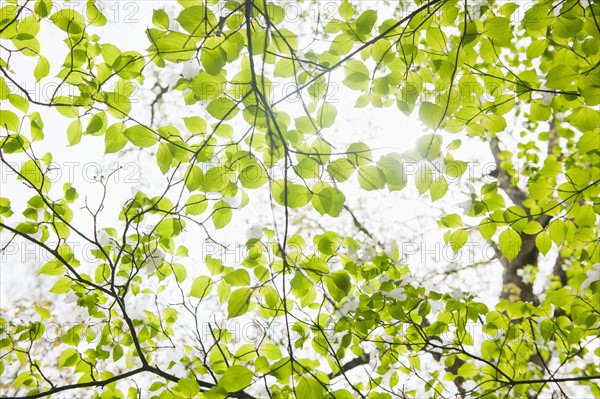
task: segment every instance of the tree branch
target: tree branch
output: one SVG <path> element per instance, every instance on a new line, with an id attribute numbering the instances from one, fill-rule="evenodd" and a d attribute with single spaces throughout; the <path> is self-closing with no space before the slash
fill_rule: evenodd
<path id="1" fill-rule="evenodd" d="M 499 146 L 499 141 L 495 136 L 489 139 L 489 145 L 496 163 L 496 167 L 498 175 L 497 179 L 499 187 L 507 194 L 514 204 L 521 207 L 526 197 L 525 193 L 518 187 L 512 183 L 512 178 L 507 172 L 502 169 L 501 164 L 500 154 L 502 151 Z"/>
<path id="2" fill-rule="evenodd" d="M 147 367 L 143 366 L 143 367 L 138 368 L 122 374 L 104 380 L 96 381 L 92 381 L 61 386 L 46 391 L 40 392 L 36 394 L 25 396 L 28 398 L 40 398 L 49 396 L 64 391 L 78 389 L 82 388 L 97 387 L 102 387 L 114 382 L 133 376 L 142 372 L 147 371 Z"/>
<path id="3" fill-rule="evenodd" d="M 337 372 L 328 373 L 328 377 L 331 379 L 335 378 L 353 369 L 362 365 L 368 364 L 370 361 L 370 353 L 364 353 L 364 354 L 351 360 L 343 365 Z"/>

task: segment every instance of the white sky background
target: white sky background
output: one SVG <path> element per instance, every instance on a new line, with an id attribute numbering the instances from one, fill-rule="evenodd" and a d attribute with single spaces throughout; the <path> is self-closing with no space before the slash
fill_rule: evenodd
<path id="1" fill-rule="evenodd" d="M 80 194 L 74 208 L 74 223 L 89 235 L 91 218 L 82 208 L 86 199 L 92 208 L 98 204 L 101 186 L 92 179 L 98 164 L 108 173 L 116 165 L 123 166 L 115 181 L 109 185 L 101 227 L 109 227 L 116 222 L 122 204 L 138 189 L 155 196 L 165 184 L 153 156 L 130 148 L 123 154 L 104 156 L 104 137 L 83 136 L 80 144 L 69 148 L 65 129 L 71 120 L 57 115 L 54 111 L 32 105 L 29 112 L 40 111 L 45 124 L 45 141 L 33 143 L 37 157 L 49 151 L 60 168 L 55 175 L 58 181 L 53 181 L 53 190 L 61 191 L 63 183 L 71 181 Z M 472 164 L 472 176 L 463 177 L 460 184 L 450 184 L 448 197 L 432 204 L 427 193 L 420 199 L 411 179 L 404 191 L 389 193 L 385 190 L 368 192 L 359 189 L 355 177 L 342 185 L 348 205 L 380 242 L 401 246 L 409 239 L 421 250 L 408 258 L 408 264 L 416 275 L 429 277 L 443 271 L 449 262 L 450 250 L 444 250 L 443 232 L 434 221 L 445 212 L 463 214 L 461 209 L 451 205 L 467 200 L 465 181 L 470 177 L 481 178 L 481 167 Z M 379 109 L 371 107 L 354 109 L 355 100 L 360 93 L 346 89 L 339 80 L 339 92 L 333 99 L 338 112 L 336 124 L 325 132 L 325 137 L 345 149 L 351 142 L 364 141 L 372 148 L 380 148 L 374 154 L 375 160 L 386 153 L 411 151 L 420 135 L 429 133 L 418 120 L 418 111 L 406 118 L 395 106 Z M 22 241 L 14 252 L 2 254 L 0 272 L 0 308 L 9 308 L 20 299 L 38 300 L 53 297 L 59 318 L 66 322 L 85 315 L 74 314 L 71 305 L 62 303 L 62 298 L 46 292 L 55 279 L 38 276 L 37 271 L 50 257 Z M 103 43 L 113 43 L 123 51 L 135 50 L 143 53 L 149 44 L 144 30 L 151 25 L 152 9 L 164 6 L 168 13 L 172 4 L 156 1 L 104 1 L 108 25 L 90 30 L 100 36 Z M 266 190 L 249 190 L 250 205 L 234 214 L 232 224 L 223 230 L 211 233 L 216 240 L 234 246 L 238 242 L 242 247 L 246 241 L 245 230 L 252 225 L 271 225 L 273 219 Z M 459 287 L 476 293 L 489 305 L 496 303 L 501 287 L 501 266 L 496 263 L 463 272 L 457 277 L 446 278 L 439 275 L 432 281 L 441 282 L 444 290 Z M 292 220 L 300 221 L 294 228 L 306 228 L 318 225 L 345 233 L 366 241 L 364 235 L 358 234 L 347 213 L 339 220 L 304 210 L 292 211 Z M 47 29 L 48 24 L 43 24 L 40 34 L 43 54 L 53 67 L 49 76 L 56 75 L 68 49 L 63 42 L 64 32 Z M 457 137 L 463 140 L 462 148 L 452 153 L 456 159 L 484 164 L 493 161 L 487 144 L 477 139 L 468 139 L 465 134 L 453 135 L 443 133 L 445 146 Z M 157 125 L 173 124 L 181 127 L 181 117 L 194 113 L 207 117 L 199 102 L 185 111 L 190 114 L 182 115 L 176 103 L 182 99 L 177 92 L 167 94 L 157 114 Z M 15 213 L 10 222 L 18 218 L 32 192 L 16 181 L 2 165 L 0 195 L 11 199 Z M 192 276 L 194 264 L 200 264 L 208 247 L 214 257 L 219 257 L 212 246 L 203 245 L 206 234 L 188 223 L 188 231 L 177 241 L 189 248 L 192 259 L 184 261 Z M 148 91 L 154 83 L 150 67 L 146 72 L 146 84 L 134 96 L 133 116 L 147 124 L 150 119 L 149 103 L 153 97 Z M 34 59 L 21 57 L 20 62 L 11 64 L 23 83 L 40 97 L 47 93 L 47 86 L 35 85 L 33 75 Z M 240 259 L 240 251 L 224 256 L 225 265 L 233 266 Z M 176 292 L 165 292 L 160 298 L 163 304 L 178 300 Z M 285 104 L 281 109 L 289 110 L 292 117 L 300 116 L 295 104 Z M 80 246 L 74 252 L 83 261 L 87 247 Z M 540 274 L 546 274 L 551 266 L 549 262 L 542 260 Z M 463 250 L 459 264 L 468 265 L 468 253 Z M 320 6 L 326 13 L 335 2 L 321 2 Z M 382 5 L 379 9 L 379 23 L 387 18 Z M 474 234 L 470 241 L 482 245 L 481 238 Z M 315 11 L 317 5 L 303 4 L 305 8 Z M 296 33 L 303 25 L 292 25 L 290 29 Z M 169 66 L 168 70 L 181 71 L 182 66 Z M 139 296 L 137 303 L 142 303 L 149 297 Z M 224 321 L 226 312 L 224 306 L 220 312 Z M 277 222 L 281 227 L 283 220 L 279 214 Z M 72 233 L 70 240 L 72 246 L 76 236 Z M 320 48 L 326 48 L 329 43 L 320 43 Z M 310 32 L 305 32 L 305 40 L 310 38 Z M 3 231 L 0 239 L 5 240 L 7 236 Z M 235 71 L 230 71 L 228 77 L 234 76 Z M 555 255 L 551 250 L 548 259 Z M 9 159 L 19 159 L 12 154 Z"/>

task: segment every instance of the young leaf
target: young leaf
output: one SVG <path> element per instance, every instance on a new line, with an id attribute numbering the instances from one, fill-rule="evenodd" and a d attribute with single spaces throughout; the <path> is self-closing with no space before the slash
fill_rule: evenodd
<path id="1" fill-rule="evenodd" d="M 384 173 L 379 167 L 373 166 L 363 166 L 358 169 L 358 180 L 360 187 L 364 189 L 369 191 L 374 190 L 379 190 L 385 188 L 386 178 Z"/>
<path id="2" fill-rule="evenodd" d="M 191 287 L 190 294 L 191 296 L 202 299 L 210 294 L 214 285 L 214 284 L 211 278 L 207 276 L 201 276 L 194 279 Z"/>
<path id="3" fill-rule="evenodd" d="M 126 129 L 123 133 L 126 138 L 133 144 L 137 146 L 142 148 L 149 147 L 153 146 L 158 140 L 157 135 L 151 130 L 144 126 L 139 125 L 135 125 Z"/>
<path id="4" fill-rule="evenodd" d="M 213 222 L 216 229 L 221 229 L 228 225 L 231 220 L 233 215 L 232 210 L 229 204 L 222 200 L 217 202 L 214 206 L 214 211 L 212 217 Z"/>
<path id="5" fill-rule="evenodd" d="M 377 10 L 366 10 L 357 18 L 356 25 L 358 33 L 360 36 L 370 33 L 377 20 Z"/>
<path id="6" fill-rule="evenodd" d="M 173 158 L 168 146 L 166 143 L 160 143 L 158 148 L 156 157 L 159 168 L 164 175 L 170 170 L 170 168 Z M 187 186 L 187 179 L 186 184 Z"/>
<path id="7" fill-rule="evenodd" d="M 154 9 L 153 12 L 152 20 L 153 24 L 157 26 L 166 30 L 170 28 L 169 27 L 170 22 L 168 14 L 162 9 Z"/>
<path id="8" fill-rule="evenodd" d="M 38 61 L 34 70 L 34 76 L 38 82 L 49 74 L 50 69 L 50 65 L 47 59 L 41 55 L 38 57 Z"/>
<path id="9" fill-rule="evenodd" d="M 70 145 L 74 145 L 79 143 L 81 139 L 82 133 L 82 126 L 80 118 L 73 120 L 69 125 L 67 129 L 67 137 L 69 144 Z"/>
<path id="10" fill-rule="evenodd" d="M 233 365 L 225 370 L 224 374 L 218 382 L 218 386 L 223 388 L 228 392 L 236 392 L 242 390 L 251 384 L 252 380 L 253 374 L 247 367 L 240 365 Z"/>
<path id="11" fill-rule="evenodd" d="M 522 243 L 522 240 L 519 234 L 513 229 L 509 227 L 500 234 L 499 239 L 499 245 L 502 252 L 508 260 L 512 260 L 517 256 L 520 251 Z"/>
<path id="12" fill-rule="evenodd" d="M 241 316 L 247 312 L 249 308 L 250 300 L 253 291 L 249 288 L 241 288 L 231 293 L 228 303 L 228 318 L 230 319 Z"/>
<path id="13" fill-rule="evenodd" d="M 251 281 L 249 273 L 244 269 L 237 269 L 232 272 L 226 275 L 224 279 L 229 284 L 235 286 L 249 286 Z"/>
<path id="14" fill-rule="evenodd" d="M 552 241 L 549 234 L 545 231 L 541 231 L 536 237 L 535 241 L 536 245 L 536 246 L 542 254 L 546 255 L 551 248 L 552 246 Z"/>

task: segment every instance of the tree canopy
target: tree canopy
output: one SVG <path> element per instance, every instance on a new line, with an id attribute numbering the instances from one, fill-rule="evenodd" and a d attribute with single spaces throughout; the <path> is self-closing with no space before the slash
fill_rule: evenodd
<path id="1" fill-rule="evenodd" d="M 346 1 L 186 0 L 165 3 L 2 1 L 0 11 L 0 122 L 2 273 L 22 273 L 33 268 L 48 287 L 40 299 L 28 288 L 20 300 L 3 304 L 0 320 L 0 394 L 12 397 L 244 398 L 547 397 L 600 397 L 600 242 L 598 224 L 600 209 L 600 2 L 583 0 L 515 2 L 440 0 L 405 2 Z M 428 207 L 443 203 L 441 215 L 430 215 L 454 255 L 476 242 L 486 246 L 493 269 L 502 271 L 495 303 L 482 301 L 473 270 L 485 255 L 462 260 L 462 290 L 420 277 L 400 238 L 393 241 L 369 224 L 370 211 L 351 205 L 350 197 L 365 194 L 401 196 L 412 189 Z M 100 158 L 133 159 L 148 179 L 129 193 L 115 182 L 124 176 L 124 167 L 94 177 L 95 192 L 80 188 L 76 179 L 55 179 L 56 161 L 66 151 L 87 151 L 100 148 Z M 425 132 L 398 131 L 399 138 L 417 143 L 411 151 L 398 152 L 375 147 L 366 139 L 350 140 L 341 128 L 360 109 L 364 116 L 381 108 L 389 120 L 417 121 Z M 494 167 L 476 177 L 469 173 L 468 150 L 491 160 Z M 142 43 L 114 30 L 118 19 L 145 35 Z M 236 251 L 236 259 L 223 258 L 201 246 L 208 243 L 217 251 Z M 260 224 L 246 227 L 242 211 L 259 215 Z M 24 255 L 31 246 L 46 255 L 29 263 Z M 456 187 L 468 187 L 467 201 L 459 202 Z M 388 220 L 396 217 L 394 209 L 379 209 Z M 128 197 L 119 205 L 110 202 L 115 196 Z M 222 314 L 229 323 L 221 324 L 215 315 Z"/>

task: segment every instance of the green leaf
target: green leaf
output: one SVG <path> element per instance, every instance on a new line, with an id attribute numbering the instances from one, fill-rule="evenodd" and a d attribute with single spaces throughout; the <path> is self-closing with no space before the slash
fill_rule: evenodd
<path id="1" fill-rule="evenodd" d="M 239 177 L 241 183 L 243 187 L 251 189 L 255 189 L 261 187 L 269 181 L 269 176 L 267 172 L 261 165 L 256 162 L 251 162 L 241 170 Z"/>
<path id="2" fill-rule="evenodd" d="M 592 227 L 597 226 L 597 215 L 592 206 L 587 204 L 585 204 L 580 206 L 578 210 L 575 213 L 574 219 L 576 224 L 580 227 Z"/>
<path id="3" fill-rule="evenodd" d="M 317 121 L 320 127 L 330 127 L 334 125 L 335 119 L 337 115 L 337 111 L 335 107 L 331 103 L 325 102 L 319 108 L 317 112 Z"/>
<path id="4" fill-rule="evenodd" d="M 440 218 L 440 223 L 444 226 L 450 228 L 462 227 L 463 223 L 461 217 L 457 214 L 449 214 L 451 215 L 442 216 L 444 217 Z"/>
<path id="5" fill-rule="evenodd" d="M 39 273 L 54 276 L 62 275 L 66 269 L 65 265 L 58 264 L 55 262 L 50 261 L 45 264 L 40 268 Z M 22 231 L 21 230 L 17 228 L 18 231 Z"/>
<path id="6" fill-rule="evenodd" d="M 20 120 L 16 114 L 11 111 L 7 110 L 0 109 L 0 126 L 4 127 L 9 131 L 17 132 L 19 130 Z"/>
<path id="7" fill-rule="evenodd" d="M 577 327 L 572 330 L 571 330 L 567 336 L 567 342 L 572 345 L 574 345 L 580 342 L 582 338 L 585 334 L 585 330 L 581 327 Z"/>
<path id="8" fill-rule="evenodd" d="M 86 134 L 93 134 L 99 132 L 102 128 L 106 119 L 104 113 L 99 113 L 101 114 L 96 114 L 91 117 L 88 123 L 88 125 L 86 129 Z"/>
<path id="9" fill-rule="evenodd" d="M 224 304 L 229 298 L 231 291 L 231 287 L 226 282 L 222 281 L 221 281 L 217 287 L 217 293 L 219 300 L 220 304 Z"/>
<path id="10" fill-rule="evenodd" d="M 306 206 L 311 201 L 311 197 L 313 196 L 306 186 L 299 184 L 294 184 L 287 181 L 287 186 L 283 180 L 275 180 L 272 184 L 272 194 L 275 201 L 282 206 L 288 206 L 291 208 L 300 208 Z"/>
<path id="11" fill-rule="evenodd" d="M 34 9 L 35 13 L 41 18 L 44 18 L 48 16 L 52 8 L 52 1 L 50 0 L 37 0 L 35 4 Z"/>
<path id="12" fill-rule="evenodd" d="M 355 167 L 348 159 L 344 158 L 340 158 L 330 162 L 327 166 L 327 170 L 330 176 L 339 182 L 344 182 L 354 173 Z"/>
<path id="13" fill-rule="evenodd" d="M 229 181 L 228 171 L 224 167 L 220 166 L 215 166 L 215 167 L 208 169 L 204 175 L 202 182 L 202 187 L 204 191 L 209 192 L 221 192 Z"/>
<path id="14" fill-rule="evenodd" d="M 203 181 L 203 173 L 201 169 L 196 165 L 190 164 L 187 169 L 187 170 L 184 176 L 186 188 L 191 192 L 199 188 Z"/>
<path id="15" fill-rule="evenodd" d="M 442 135 L 436 135 L 430 134 L 423 136 L 419 137 L 416 144 L 416 150 L 424 157 L 430 160 L 434 160 L 436 158 L 440 155 L 441 148 L 443 141 Z"/>
<path id="16" fill-rule="evenodd" d="M 505 118 L 503 116 L 494 114 L 487 114 L 482 119 L 482 125 L 488 132 L 493 133 L 498 133 L 503 131 L 506 129 L 507 125 Z"/>
<path id="17" fill-rule="evenodd" d="M 417 370 L 420 370 L 421 368 L 421 364 L 419 356 L 415 355 L 410 355 L 408 361 L 409 359 L 409 363 Z"/>
<path id="18" fill-rule="evenodd" d="M 152 48 L 159 54 L 162 59 L 173 62 L 187 61 L 194 57 L 196 53 L 196 43 L 194 40 L 190 40 L 190 36 L 179 32 L 166 32 L 154 29 L 148 29 L 147 33 L 153 44 Z"/>
<path id="19" fill-rule="evenodd" d="M 446 36 L 443 32 L 439 27 L 431 27 L 426 29 L 426 38 L 428 46 L 431 46 L 432 50 L 440 53 L 444 53 L 446 49 L 447 41 Z"/>
<path id="20" fill-rule="evenodd" d="M 541 39 L 539 40 L 533 40 L 529 46 L 528 47 L 526 53 L 527 58 L 529 59 L 533 59 L 538 57 L 544 53 L 548 46 L 548 41 L 546 40 Z"/>
<path id="21" fill-rule="evenodd" d="M 207 268 L 212 275 L 220 274 L 223 271 L 224 267 L 222 261 L 219 259 L 214 258 L 208 255 L 205 258 L 205 263 Z"/>
<path id="22" fill-rule="evenodd" d="M 581 153 L 586 154 L 592 151 L 597 151 L 597 144 L 600 140 L 600 130 L 595 132 L 586 132 L 577 143 L 577 148 Z"/>
<path id="23" fill-rule="evenodd" d="M 369 191 L 382 189 L 385 187 L 386 179 L 384 172 L 379 167 L 373 166 L 363 166 L 358 169 L 358 180 L 360 187 L 364 189 Z"/>
<path id="24" fill-rule="evenodd" d="M 320 163 L 316 159 L 308 157 L 303 157 L 299 163 L 293 167 L 298 176 L 307 179 L 319 179 L 321 174 L 321 167 Z"/>
<path id="25" fill-rule="evenodd" d="M 19 180 L 26 180 L 32 184 L 35 188 L 41 188 L 45 181 L 46 181 L 43 174 L 39 164 L 33 160 L 29 160 L 21 165 Z"/>
<path id="26" fill-rule="evenodd" d="M 209 9 L 197 4 L 191 3 L 187 3 L 184 9 L 180 13 L 177 18 L 177 20 L 183 29 L 193 35 L 204 36 L 218 24 L 213 14 Z"/>
<path id="27" fill-rule="evenodd" d="M 251 282 L 249 273 L 244 269 L 237 269 L 232 272 L 226 275 L 224 279 L 229 284 L 235 286 L 249 286 Z"/>
<path id="28" fill-rule="evenodd" d="M 298 398 L 323 398 L 325 393 L 323 386 L 315 377 L 308 375 L 300 377 L 298 384 L 295 391 Z"/>
<path id="29" fill-rule="evenodd" d="M 568 91 L 572 89 L 574 80 L 578 75 L 576 71 L 572 67 L 562 64 L 560 64 L 550 70 L 547 75 L 546 86 L 553 89 L 559 89 L 564 91 Z"/>
<path id="30" fill-rule="evenodd" d="M 327 214 L 333 217 L 338 217 L 343 207 L 345 200 L 345 196 L 340 190 L 322 182 L 318 182 L 313 188 L 313 193 L 311 202 L 315 209 L 322 215 Z"/>
<path id="31" fill-rule="evenodd" d="M 58 365 L 61 367 L 70 367 L 76 364 L 80 360 L 80 356 L 76 349 L 74 348 L 66 348 L 60 355 L 58 361 Z"/>
<path id="32" fill-rule="evenodd" d="M 222 72 L 216 75 L 211 75 L 202 69 L 193 79 L 190 87 L 194 94 L 194 100 L 213 100 L 220 97 L 225 89 L 227 81 L 224 72 Z M 206 132 L 206 123 L 199 117 L 192 117 L 188 118 L 184 118 L 184 121 L 189 120 L 193 120 L 202 123 L 203 127 L 192 132 L 199 134 Z M 234 93 L 235 98 L 241 97 L 242 91 L 240 87 L 234 86 L 236 89 Z M 232 81 L 232 85 L 238 82 Z"/>
<path id="33" fill-rule="evenodd" d="M 231 293 L 228 303 L 228 318 L 230 319 L 241 316 L 247 312 L 249 308 L 250 300 L 253 291 L 249 288 L 241 288 Z"/>
<path id="34" fill-rule="evenodd" d="M 94 3 L 88 2 L 86 5 L 86 13 L 87 19 L 89 24 L 93 26 L 104 26 L 107 21 L 106 17 L 102 14 L 100 10 L 96 7 Z"/>
<path id="35" fill-rule="evenodd" d="M 11 91 L 6 83 L 4 78 L 0 76 L 0 100 L 4 100 L 8 99 L 10 94 L 11 94 Z M 21 101 L 25 101 L 23 98 Z"/>
<path id="36" fill-rule="evenodd" d="M 355 43 L 355 39 L 352 35 L 345 33 L 341 33 L 332 39 L 330 47 L 330 52 L 334 54 L 339 56 L 344 55 L 350 52 L 353 48 Z M 352 88 L 354 87 L 348 86 Z"/>
<path id="37" fill-rule="evenodd" d="M 553 22 L 553 29 L 557 36 L 561 38 L 566 39 L 570 38 L 576 35 L 580 32 L 583 25 L 583 21 L 578 18 L 571 18 L 560 16 Z"/>
<path id="38" fill-rule="evenodd" d="M 72 286 L 73 282 L 70 278 L 66 277 L 63 277 L 56 281 L 56 282 L 53 286 L 49 291 L 56 294 L 64 294 L 70 291 Z"/>
<path id="39" fill-rule="evenodd" d="M 448 241 L 454 253 L 458 253 L 458 249 L 459 251 L 464 245 L 467 241 L 469 236 L 468 235 L 467 231 L 463 229 L 459 229 L 451 233 L 449 237 Z"/>
<path id="40" fill-rule="evenodd" d="M 216 229 L 221 229 L 228 225 L 231 220 L 233 215 L 231 207 L 225 201 L 221 200 L 214 204 L 214 210 L 211 218 L 213 222 Z"/>
<path id="41" fill-rule="evenodd" d="M 372 153 L 368 145 L 361 142 L 357 142 L 350 145 L 346 151 L 347 156 L 350 163 L 355 166 L 362 166 L 366 165 L 370 163 L 372 159 Z"/>
<path id="42" fill-rule="evenodd" d="M 186 267 L 180 264 L 174 263 L 173 266 L 173 271 L 175 276 L 178 283 L 182 283 L 187 277 L 187 272 Z"/>
<path id="43" fill-rule="evenodd" d="M 49 74 L 50 69 L 50 65 L 47 59 L 41 55 L 38 57 L 38 61 L 34 70 L 34 77 L 35 77 L 37 82 L 38 82 Z"/>
<path id="44" fill-rule="evenodd" d="M 452 178 L 456 179 L 463 175 L 467 171 L 468 167 L 468 163 L 463 161 L 451 160 L 453 161 L 445 161 L 444 174 Z"/>
<path id="45" fill-rule="evenodd" d="M 213 41 L 209 40 L 207 43 L 207 47 L 203 47 L 201 51 L 200 58 L 202 65 L 208 73 L 212 75 L 216 75 L 220 73 L 222 69 L 226 64 L 227 60 L 227 56 L 225 52 L 221 47 L 217 47 L 211 50 L 209 41 L 218 46 L 218 42 Z"/>
<path id="46" fill-rule="evenodd" d="M 502 252 L 508 260 L 514 259 L 518 254 L 521 248 L 522 242 L 520 235 L 513 229 L 509 227 L 500 234 L 499 239 L 499 245 Z"/>
<path id="47" fill-rule="evenodd" d="M 274 76 L 276 77 L 289 78 L 294 76 L 294 61 L 287 59 L 280 59 L 276 64 L 274 70 Z M 298 68 L 296 65 L 296 69 Z"/>
<path id="48" fill-rule="evenodd" d="M 552 241 L 558 246 L 562 245 L 562 244 L 566 237 L 566 227 L 563 221 L 559 219 L 554 219 L 548 226 L 547 230 Z"/>
<path id="49" fill-rule="evenodd" d="M 252 41 L 250 50 L 252 55 L 260 55 L 264 54 L 269 45 L 270 41 L 270 36 L 268 31 L 264 30 L 259 30 L 254 32 L 252 36 Z"/>
<path id="50" fill-rule="evenodd" d="M 525 13 L 525 17 L 522 22 L 523 26 L 530 34 L 536 31 L 540 31 L 546 28 L 552 19 L 553 18 L 549 18 L 549 14 L 548 5 L 540 3 L 535 6 L 528 9 Z"/>
<path id="51" fill-rule="evenodd" d="M 152 19 L 152 23 L 157 26 L 166 30 L 170 28 L 169 27 L 170 22 L 168 14 L 162 9 L 154 9 L 153 12 Z"/>
<path id="52" fill-rule="evenodd" d="M 15 228 L 19 233 L 26 234 L 33 234 L 37 232 L 38 231 L 38 227 L 37 223 L 27 221 L 29 222 L 23 222 L 18 224 Z"/>
<path id="53" fill-rule="evenodd" d="M 238 106 L 231 100 L 225 97 L 221 97 L 214 100 L 208 105 L 207 110 L 210 115 L 219 120 L 229 120 L 235 117 L 239 110 Z"/>
<path id="54" fill-rule="evenodd" d="M 546 255 L 551 248 L 552 246 L 552 241 L 549 234 L 545 231 L 541 231 L 536 237 L 535 242 L 536 246 L 541 253 L 545 255 Z"/>
<path id="55" fill-rule="evenodd" d="M 137 146 L 142 148 L 149 147 L 153 146 L 158 140 L 157 135 L 151 130 L 144 126 L 139 125 L 135 125 L 126 129 L 123 133 L 126 138 L 133 144 Z"/>
<path id="56" fill-rule="evenodd" d="M 358 34 L 362 36 L 370 33 L 377 20 L 377 10 L 366 10 L 357 18 L 356 25 Z"/>
<path id="57" fill-rule="evenodd" d="M 190 292 L 191 296 L 202 299 L 210 294 L 213 288 L 214 284 L 211 278 L 207 276 L 200 276 L 195 278 L 192 284 Z"/>
<path id="58" fill-rule="evenodd" d="M 565 309 L 569 307 L 575 298 L 575 295 L 571 289 L 566 287 L 560 289 L 555 291 L 550 291 L 547 296 L 547 300 L 552 304 L 560 308 Z"/>
<path id="59" fill-rule="evenodd" d="M 457 375 L 465 379 L 471 379 L 479 373 L 479 369 L 475 365 L 468 363 L 464 364 L 458 368 Z"/>
<path id="60" fill-rule="evenodd" d="M 359 90 L 364 90 L 368 89 L 371 78 L 370 72 L 366 65 L 362 61 L 358 60 L 349 60 L 344 66 L 344 70 L 346 77 L 344 84 L 352 89 Z M 354 38 L 351 38 L 353 43 Z"/>
<path id="61" fill-rule="evenodd" d="M 438 105 L 430 102 L 425 101 L 421 105 L 419 109 L 419 114 L 420 120 L 424 123 L 426 127 L 434 129 L 438 126 L 444 114 L 444 110 Z"/>
<path id="62" fill-rule="evenodd" d="M 160 143 L 156 154 L 157 162 L 159 168 L 164 175 L 170 170 L 170 168 L 173 158 L 168 146 L 166 143 Z M 186 187 L 187 185 L 187 179 L 186 181 Z"/>
<path id="63" fill-rule="evenodd" d="M 539 222 L 535 221 L 529 221 L 522 230 L 522 232 L 527 233 L 525 234 L 533 235 L 538 233 L 542 231 L 543 229 Z"/>
<path id="64" fill-rule="evenodd" d="M 352 285 L 350 277 L 346 271 L 339 270 L 331 274 L 330 275 L 331 278 L 336 286 L 345 293 L 349 292 Z"/>
<path id="65" fill-rule="evenodd" d="M 402 190 L 407 185 L 407 178 L 401 156 L 398 154 L 392 153 L 381 157 L 377 164 L 384 172 L 386 179 L 386 183 L 390 192 Z"/>
<path id="66" fill-rule="evenodd" d="M 143 56 L 139 53 L 135 51 L 127 51 L 118 55 L 115 60 L 112 66 L 116 74 L 120 77 L 124 79 L 135 79 L 142 76 L 142 72 L 145 66 L 145 60 Z"/>
<path id="67" fill-rule="evenodd" d="M 484 218 L 480 223 L 478 227 L 479 231 L 484 239 L 488 240 L 489 241 L 495 233 L 497 229 L 497 224 L 489 218 Z"/>
<path id="68" fill-rule="evenodd" d="M 264 343 L 259 349 L 259 353 L 260 353 L 268 359 L 271 360 L 278 360 L 282 358 L 282 356 L 280 348 L 276 344 L 270 343 Z"/>
<path id="69" fill-rule="evenodd" d="M 587 107 L 581 107 L 577 113 L 574 120 L 574 124 L 579 130 L 583 132 L 596 130 L 600 124 L 600 112 L 594 109 Z"/>
<path id="70" fill-rule="evenodd" d="M 346 0 L 345 0 L 340 4 L 338 12 L 343 19 L 347 21 L 351 19 L 354 14 L 354 7 Z"/>
<path id="71" fill-rule="evenodd" d="M 58 11 L 50 16 L 51 21 L 60 29 L 71 34 L 80 34 L 84 30 L 85 26 L 85 21 L 81 14 L 73 8 L 66 8 Z"/>
<path id="72" fill-rule="evenodd" d="M 430 186 L 430 191 L 432 202 L 442 198 L 446 193 L 448 189 L 448 185 L 446 179 L 442 176 L 440 176 L 440 177 L 432 182 Z"/>
<path id="73" fill-rule="evenodd" d="M 191 117 L 187 117 L 183 118 L 184 123 L 187 129 L 193 134 L 202 134 L 207 132 L 207 124 L 205 120 L 198 116 L 193 116 Z"/>
<path id="74" fill-rule="evenodd" d="M 69 125 L 67 129 L 67 136 L 69 144 L 70 145 L 74 145 L 79 143 L 81 139 L 82 133 L 82 126 L 80 118 L 73 120 Z"/>
<path id="75" fill-rule="evenodd" d="M 124 123 L 119 122 L 110 126 L 107 130 L 105 136 L 105 154 L 116 152 L 124 148 L 127 143 L 127 139 L 123 133 L 126 128 Z"/>
<path id="76" fill-rule="evenodd" d="M 287 54 L 296 53 L 298 45 L 298 40 L 296 34 L 288 29 L 284 28 L 279 28 L 276 32 L 272 32 L 273 43 L 279 52 L 283 54 Z"/>
<path id="77" fill-rule="evenodd" d="M 242 390 L 247 387 L 252 383 L 253 374 L 247 367 L 240 365 L 233 365 L 225 370 L 224 374 L 218 382 L 218 386 L 223 388 L 228 392 L 236 392 Z"/>
<path id="78" fill-rule="evenodd" d="M 199 385 L 194 378 L 182 378 L 177 382 L 177 386 L 183 395 L 187 398 L 194 398 L 199 393 L 200 389 Z"/>

